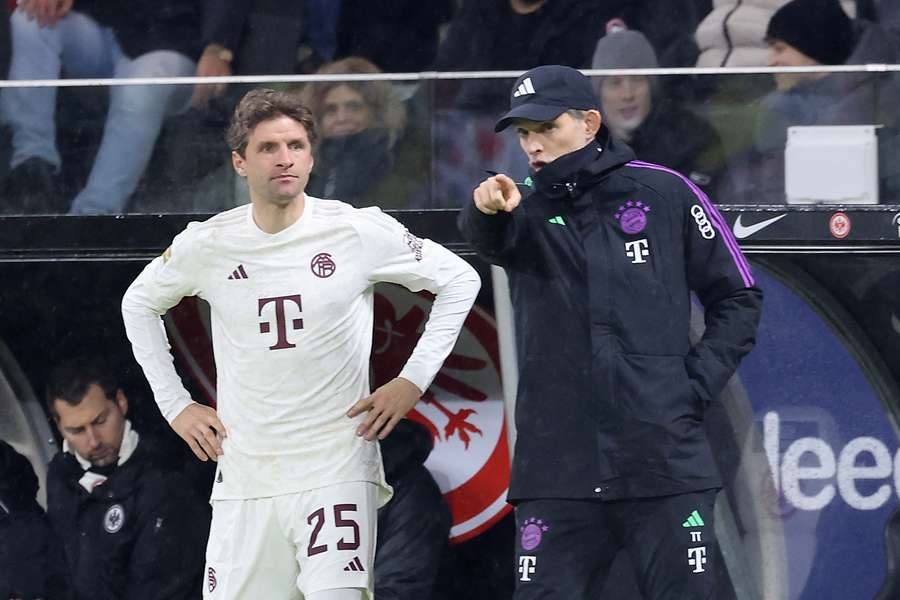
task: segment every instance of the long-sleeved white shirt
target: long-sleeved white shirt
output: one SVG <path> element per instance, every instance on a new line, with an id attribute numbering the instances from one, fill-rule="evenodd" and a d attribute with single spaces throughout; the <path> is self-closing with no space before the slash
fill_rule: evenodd
<path id="1" fill-rule="evenodd" d="M 227 430 L 212 499 L 249 499 L 291 493 L 348 481 L 371 481 L 385 490 L 380 501 L 387 502 L 391 489 L 385 482 L 378 444 L 356 436 L 355 430 L 363 416 L 351 420 L 345 415 L 350 406 L 370 393 L 368 376 L 373 324 L 373 285 L 378 282 L 398 283 L 413 291 L 427 290 L 437 295 L 424 331 L 400 375 L 426 391 L 453 346 L 480 287 L 479 275 L 463 260 L 433 241 L 416 238 L 394 219 L 375 208 L 356 209 L 342 202 L 306 197 L 304 212 L 297 222 L 273 235 L 257 228 L 249 205 L 230 210 L 201 223 L 191 223 L 164 254 L 149 263 L 128 289 L 121 303 L 127 334 L 164 417 L 171 422 L 192 401 L 176 372 L 160 316 L 186 296 L 196 295 L 209 302 L 217 377 L 217 412 Z"/>

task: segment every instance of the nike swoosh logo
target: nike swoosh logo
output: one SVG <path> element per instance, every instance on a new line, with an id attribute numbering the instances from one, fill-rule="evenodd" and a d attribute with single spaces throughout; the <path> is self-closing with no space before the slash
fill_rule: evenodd
<path id="1" fill-rule="evenodd" d="M 736 238 L 743 239 L 748 237 L 756 233 L 787 216 L 787 214 L 783 214 L 754 224 L 745 226 L 742 221 L 743 214 L 739 214 L 733 226 L 733 232 Z"/>

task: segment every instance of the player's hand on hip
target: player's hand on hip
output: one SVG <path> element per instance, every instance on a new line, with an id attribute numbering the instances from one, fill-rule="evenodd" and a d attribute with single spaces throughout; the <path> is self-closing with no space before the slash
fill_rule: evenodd
<path id="1" fill-rule="evenodd" d="M 493 215 L 501 211 L 510 212 L 518 206 L 522 197 L 514 181 L 509 177 L 503 174 L 497 174 L 483 181 L 473 192 L 473 199 L 478 210 L 484 214 Z"/>
<path id="2" fill-rule="evenodd" d="M 417 403 L 423 392 L 415 385 L 405 378 L 397 377 L 375 390 L 371 395 L 356 402 L 347 413 L 348 417 L 353 418 L 367 411 L 368 413 L 356 431 L 357 435 L 362 436 L 367 440 L 371 441 L 377 438 L 382 441 L 393 429 L 396 425 Z"/>
<path id="3" fill-rule="evenodd" d="M 207 406 L 196 403 L 192 403 L 188 406 L 172 421 L 171 426 L 180 437 L 186 442 L 197 457 L 204 462 L 210 459 L 217 462 L 218 456 L 223 456 L 222 443 L 227 435 L 224 424 L 220 421 L 215 410 Z"/>

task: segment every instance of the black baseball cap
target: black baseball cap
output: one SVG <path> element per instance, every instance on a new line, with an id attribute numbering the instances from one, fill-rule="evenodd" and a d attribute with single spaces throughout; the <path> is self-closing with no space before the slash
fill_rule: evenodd
<path id="1" fill-rule="evenodd" d="M 521 75 L 512 87 L 510 98 L 510 110 L 495 124 L 495 131 L 499 132 L 508 127 L 512 120 L 519 118 L 535 121 L 546 121 L 555 119 L 564 112 L 571 109 L 583 110 L 598 109 L 600 105 L 594 95 L 589 78 L 577 70 L 566 66 L 556 65 L 547 65 L 534 68 Z"/>

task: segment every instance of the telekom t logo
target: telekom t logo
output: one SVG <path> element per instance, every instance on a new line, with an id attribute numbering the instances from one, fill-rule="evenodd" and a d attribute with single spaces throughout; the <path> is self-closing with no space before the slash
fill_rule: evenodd
<path id="1" fill-rule="evenodd" d="M 287 322 L 285 314 L 285 305 L 289 302 L 296 304 L 298 311 L 302 313 L 301 296 L 299 294 L 295 295 L 266 298 L 262 298 L 258 300 L 258 316 L 262 317 L 262 311 L 264 307 L 270 303 L 275 303 L 275 311 L 277 335 L 277 340 L 275 345 L 268 347 L 272 350 L 296 347 L 296 344 L 289 343 L 287 339 Z M 268 334 L 271 330 L 271 322 L 264 321 L 259 324 L 260 334 Z M 291 320 L 292 330 L 299 330 L 303 328 L 303 318 L 293 318 Z"/>
<path id="2" fill-rule="evenodd" d="M 632 264 L 639 264 L 648 262 L 644 259 L 649 256 L 648 241 L 646 238 L 625 243 L 626 255 L 627 256 L 632 259 Z"/>
<path id="3" fill-rule="evenodd" d="M 536 556 L 519 556 L 519 566 L 518 570 L 521 575 L 520 581 L 527 582 L 531 581 L 530 575 L 534 574 L 536 570 Z"/>
<path id="4" fill-rule="evenodd" d="M 707 556 L 706 558 L 707 551 L 705 546 L 700 546 L 698 547 L 693 547 L 688 549 L 688 564 L 694 568 L 692 572 L 695 573 L 700 573 L 705 571 L 704 566 L 707 562 Z"/>

